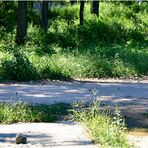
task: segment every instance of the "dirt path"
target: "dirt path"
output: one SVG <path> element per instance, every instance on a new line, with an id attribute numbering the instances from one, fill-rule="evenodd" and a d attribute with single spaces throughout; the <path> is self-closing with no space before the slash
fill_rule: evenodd
<path id="1" fill-rule="evenodd" d="M 0 84 L 0 101 L 16 101 L 18 100 L 34 104 L 38 103 L 39 104 L 50 104 L 60 102 L 72 103 L 76 101 L 84 100 L 87 101 L 92 101 L 95 97 L 93 92 L 95 92 L 98 100 L 102 101 L 103 106 L 104 105 L 117 106 L 122 110 L 125 115 L 127 115 L 127 120 L 129 123 L 129 125 L 133 124 L 148 127 L 148 119 L 141 115 L 144 114 L 142 113 L 148 112 L 148 81 L 139 81 L 141 82 L 133 81 L 120 81 L 115 80 L 109 81 L 98 80 L 100 81 L 94 80 L 88 80 L 82 81 L 79 80 L 71 82 L 67 82 L 55 81 L 56 82 L 50 81 L 43 85 L 38 83 L 36 84 Z M 136 118 L 135 122 L 131 123 L 134 119 L 135 116 Z M 133 117 L 132 121 L 130 119 Z"/>
<path id="2" fill-rule="evenodd" d="M 48 82 L 44 84 L 38 84 L 40 83 L 32 84 L 0 84 L 0 101 L 8 101 L 12 102 L 18 100 L 34 104 L 38 103 L 39 104 L 50 104 L 59 102 L 72 103 L 76 101 L 84 100 L 87 101 L 91 101 L 95 98 L 93 92 L 95 92 L 98 100 L 102 101 L 102 104 L 109 105 L 113 107 L 116 105 L 120 108 L 122 112 L 125 117 L 129 127 L 143 127 L 148 128 L 148 118 L 142 115 L 148 111 L 148 80 L 138 82 L 136 81 L 102 81 L 91 80 L 80 81 L 78 80 L 73 82 Z M 138 146 L 141 145 L 141 148 L 145 148 L 145 144 L 147 140 L 147 136 L 139 136 L 133 135 L 129 137 L 130 141 L 134 143 Z"/>
<path id="3" fill-rule="evenodd" d="M 132 135 L 128 135 L 128 139 L 130 143 L 135 145 L 136 147 L 137 148 L 147 148 L 148 146 L 148 136 L 138 136 Z"/>
<path id="4" fill-rule="evenodd" d="M 51 104 L 55 102 L 64 102 L 71 103 L 77 101 L 83 100 L 88 101 L 92 101 L 93 98 L 94 100 L 93 92 L 94 90 L 97 94 L 97 99 L 102 101 L 106 104 L 112 105 L 115 106 L 115 104 L 122 107 L 133 107 L 131 106 L 137 107 L 148 108 L 148 81 L 144 81 L 144 83 L 122 82 L 111 82 L 85 81 L 77 81 L 73 82 L 48 82 L 48 83 L 44 85 L 40 84 L 0 84 L 0 100 L 3 101 L 16 101 L 17 99 L 31 103 L 42 103 Z"/>
<path id="5" fill-rule="evenodd" d="M 74 123 L 68 122 L 61 122 L 59 123 L 24 123 L 18 124 L 4 125 L 0 125 L 0 147 L 7 148 L 27 148 L 31 147 L 32 148 L 43 148 L 45 147 L 52 148 L 52 147 L 57 148 L 97 148 L 97 146 L 93 144 L 87 136 L 85 130 L 79 125 Z M 22 145 L 24 144 L 16 145 L 15 142 L 15 137 L 17 133 L 23 133 L 27 138 L 27 144 Z"/>

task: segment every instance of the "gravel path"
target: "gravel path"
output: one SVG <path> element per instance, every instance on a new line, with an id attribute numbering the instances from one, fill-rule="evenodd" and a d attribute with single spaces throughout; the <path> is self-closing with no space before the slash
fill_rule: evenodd
<path id="1" fill-rule="evenodd" d="M 148 118 L 144 118 L 141 116 L 143 112 L 148 112 L 148 80 L 138 82 L 138 81 L 102 81 L 91 80 L 79 81 L 80 80 L 72 82 L 50 82 L 43 84 L 35 83 L 37 84 L 0 84 L 0 101 L 9 101 L 11 102 L 19 100 L 29 103 L 36 104 L 50 104 L 60 102 L 71 103 L 82 100 L 88 101 L 92 101 L 94 99 L 93 90 L 97 95 L 97 99 L 103 101 L 101 102 L 107 105 L 114 106 L 116 105 L 120 107 L 128 118 L 129 115 L 129 122 L 131 122 L 131 125 L 135 124 L 135 126 L 140 125 L 148 127 Z M 79 125 L 67 123 L 30 123 L 26 123 L 28 124 L 0 125 L 0 143 L 1 141 L 0 147 L 14 147 L 14 144 L 9 143 L 9 141 L 14 142 L 14 138 L 16 134 L 22 132 L 29 136 L 28 141 L 29 143 L 24 146 L 27 147 L 60 147 L 67 148 L 80 147 L 93 148 L 95 147 L 86 136 L 83 130 Z M 131 142 L 135 144 L 141 148 L 147 148 L 148 143 L 148 136 L 141 136 L 129 135 L 128 138 Z M 21 145 L 18 147 L 22 147 Z"/>
<path id="2" fill-rule="evenodd" d="M 136 147 L 137 148 L 147 148 L 148 146 L 148 136 L 138 136 L 132 135 L 128 135 L 128 139 L 130 143 L 135 145 Z"/>
<path id="3" fill-rule="evenodd" d="M 53 148 L 51 147 L 58 148 L 97 148 L 97 146 L 93 144 L 87 136 L 85 130 L 79 125 L 74 123 L 68 122 L 63 122 L 59 123 L 25 123 L 6 125 L 0 125 L 0 147 L 9 148 L 29 148 L 27 147 L 36 148 L 42 148 L 44 147 Z M 15 142 L 15 137 L 17 133 L 22 133 L 27 136 L 27 139 L 28 143 L 23 145 L 23 144 L 16 145 Z"/>
<path id="4" fill-rule="evenodd" d="M 139 108 L 148 108 L 148 81 L 146 81 L 139 83 L 134 82 L 136 81 L 128 82 L 109 82 L 87 81 L 77 81 L 73 82 L 49 82 L 45 85 L 37 84 L 0 84 L 0 101 L 12 101 L 21 100 L 25 102 L 33 103 L 33 104 L 37 103 L 42 104 L 51 104 L 57 102 L 62 102 L 71 103 L 77 101 L 83 100 L 87 101 L 91 101 L 94 99 L 93 92 L 93 91 L 97 92 L 98 100 L 102 101 L 106 104 L 113 105 L 113 106 L 117 105 L 121 107 L 134 107 L 132 106 Z"/>

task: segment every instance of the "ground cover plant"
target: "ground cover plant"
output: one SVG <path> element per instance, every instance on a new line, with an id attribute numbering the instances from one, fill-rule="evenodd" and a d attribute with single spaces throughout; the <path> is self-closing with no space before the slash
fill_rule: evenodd
<path id="1" fill-rule="evenodd" d="M 84 102 L 76 103 L 73 105 L 72 114 L 72 119 L 76 121 L 81 122 L 88 130 L 92 137 L 94 142 L 101 144 L 102 147 L 109 147 L 113 148 L 116 147 L 129 148 L 134 146 L 128 144 L 128 140 L 127 142 L 125 131 L 126 131 L 126 126 L 123 119 L 120 114 L 120 109 L 119 111 L 116 107 L 114 114 L 110 114 L 108 109 L 102 110 L 100 107 L 100 102 L 96 101 L 93 102 L 88 104 Z"/>
<path id="2" fill-rule="evenodd" d="M 70 105 L 68 104 L 61 103 L 57 104 L 49 105 L 34 105 L 34 106 L 23 103 L 18 101 L 19 102 L 13 103 L 0 103 L 0 123 L 6 123 L 8 124 L 20 122 L 52 122 L 57 120 L 62 116 L 67 115 L 69 112 Z"/>
<path id="3" fill-rule="evenodd" d="M 79 25 L 79 2 L 71 6 L 69 3 L 54 2 L 54 5 L 49 10 L 48 27 L 46 32 L 40 27 L 39 14 L 35 9 L 31 10 L 29 9 L 27 14 L 28 16 L 28 25 L 26 41 L 23 45 L 18 45 L 15 43 L 16 39 L 16 23 L 17 3 L 11 2 L 10 4 L 8 14 L 4 8 L 0 9 L 1 16 L 0 37 L 0 80 L 13 80 L 22 81 L 48 79 L 87 78 L 129 77 L 142 76 L 148 76 L 148 24 L 147 26 L 148 18 L 148 3 L 144 2 L 140 5 L 136 4 L 135 2 L 131 2 L 131 4 L 120 2 L 100 2 L 100 6 L 99 17 L 90 14 L 90 4 L 86 2 L 84 12 L 84 22 L 82 26 Z M 3 6 L 1 2 L 1 7 Z"/>

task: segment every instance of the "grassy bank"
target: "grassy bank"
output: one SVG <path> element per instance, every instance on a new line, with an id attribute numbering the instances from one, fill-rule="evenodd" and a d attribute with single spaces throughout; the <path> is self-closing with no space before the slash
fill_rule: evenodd
<path id="1" fill-rule="evenodd" d="M 52 8 L 49 12 L 49 25 L 48 30 L 46 33 L 39 28 L 39 15 L 34 10 L 28 12 L 28 17 L 29 23 L 28 34 L 26 42 L 23 46 L 17 46 L 15 43 L 16 28 L 15 24 L 16 10 L 15 6 L 9 13 L 9 17 L 5 17 L 6 14 L 1 10 L 1 20 L 4 20 L 2 25 L 0 27 L 0 80 L 13 80 L 24 81 L 28 80 L 51 79 L 81 78 L 123 77 L 148 75 L 148 24 L 147 26 L 148 18 L 148 10 L 147 3 L 142 3 L 141 7 L 137 5 L 127 5 L 124 3 L 108 3 L 102 2 L 100 5 L 100 17 L 98 18 L 90 14 L 90 5 L 86 3 L 84 19 L 84 26 L 79 26 L 79 5 L 58 7 L 58 6 Z"/>

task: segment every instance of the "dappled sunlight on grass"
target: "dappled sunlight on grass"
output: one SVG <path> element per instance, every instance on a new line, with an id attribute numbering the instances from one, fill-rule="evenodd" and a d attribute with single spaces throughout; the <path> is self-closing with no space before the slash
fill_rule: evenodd
<path id="1" fill-rule="evenodd" d="M 15 39 L 16 31 L 13 29 L 8 33 L 3 26 L 0 32 L 1 38 L 0 51 L 1 53 L 0 60 L 4 62 L 0 62 L 0 80 L 7 79 L 12 80 L 16 79 L 19 80 L 17 75 L 18 73 L 21 77 L 20 81 L 35 79 L 35 80 L 42 79 L 58 79 L 81 78 L 86 78 L 119 77 L 139 76 L 148 75 L 148 54 L 147 50 L 148 40 L 147 36 L 148 28 L 146 23 L 148 19 L 146 3 L 140 6 L 136 5 L 128 5 L 124 3 L 106 3 L 102 2 L 100 5 L 100 16 L 99 18 L 90 14 L 90 4 L 85 5 L 84 25 L 79 27 L 79 16 L 78 12 L 79 8 L 78 4 L 73 6 L 53 7 L 49 12 L 50 14 L 48 30 L 45 32 L 39 28 L 39 24 L 35 21 L 39 17 L 37 13 L 33 20 L 29 17 L 28 34 L 25 45 L 21 46 L 17 46 L 15 43 Z M 20 59 L 20 63 L 24 63 L 22 65 L 29 64 L 29 77 L 26 68 L 22 69 L 16 60 L 17 60 L 14 53 L 19 49 L 20 55 L 23 54 L 24 58 Z M 6 23 L 11 22 L 11 20 L 8 16 Z M 15 8 L 10 15 L 15 15 Z M 28 11 L 29 15 L 33 15 L 31 11 Z M 15 74 L 14 69 L 15 66 L 17 70 Z"/>

